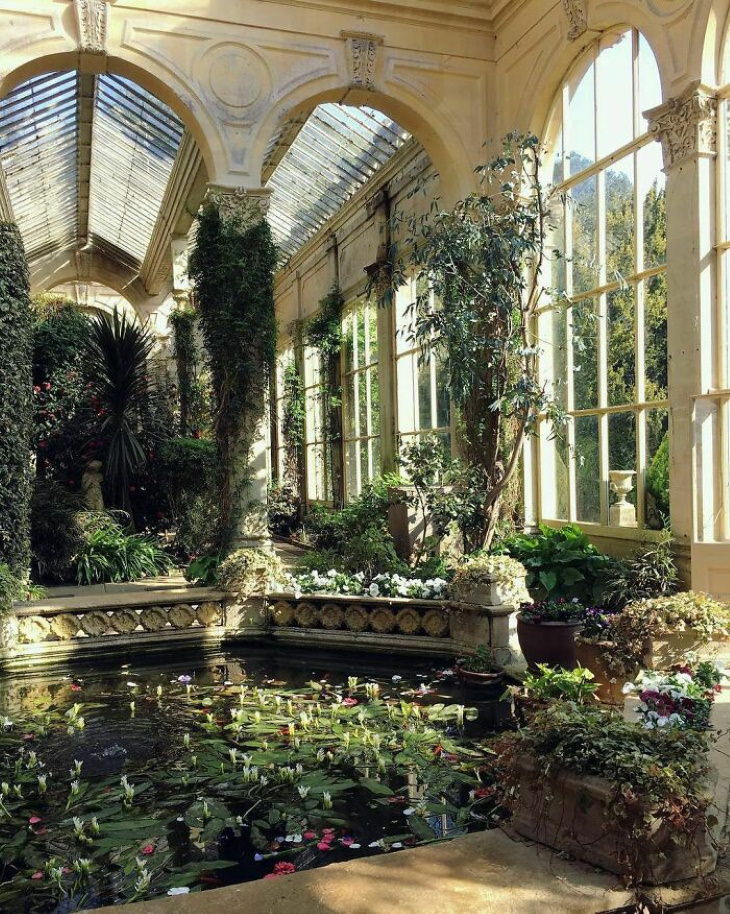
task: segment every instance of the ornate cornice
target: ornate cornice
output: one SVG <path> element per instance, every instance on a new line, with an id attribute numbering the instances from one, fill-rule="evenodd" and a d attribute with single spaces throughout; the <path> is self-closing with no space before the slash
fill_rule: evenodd
<path id="1" fill-rule="evenodd" d="M 108 25 L 108 4 L 111 0 L 74 0 L 79 33 L 79 46 L 82 53 L 97 54 L 105 54 Z"/>
<path id="2" fill-rule="evenodd" d="M 650 131 L 658 136 L 662 143 L 665 169 L 669 169 L 695 156 L 715 156 L 717 151 L 717 123 L 718 99 L 712 91 L 696 82 L 679 96 L 671 99 L 646 113 L 650 126 Z"/>
<path id="3" fill-rule="evenodd" d="M 575 41 L 587 31 L 587 13 L 585 4 L 585 0 L 563 0 L 563 4 L 564 10 L 570 24 L 568 35 L 569 41 Z"/>
<path id="4" fill-rule="evenodd" d="M 341 36 L 345 41 L 348 52 L 351 84 L 353 88 L 371 90 L 375 88 L 374 81 L 378 50 L 383 38 L 368 33 L 350 32 L 342 32 Z"/>
<path id="5" fill-rule="evenodd" d="M 244 188 L 228 188 L 210 185 L 206 197 L 206 203 L 212 203 L 218 207 L 223 219 L 228 219 L 234 217 L 245 223 L 255 224 L 265 218 L 268 212 L 272 190 L 265 188 L 250 189 Z"/>

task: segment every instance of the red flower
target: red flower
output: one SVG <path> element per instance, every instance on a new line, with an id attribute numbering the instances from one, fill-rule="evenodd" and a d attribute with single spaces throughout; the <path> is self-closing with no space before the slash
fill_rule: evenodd
<path id="1" fill-rule="evenodd" d="M 48 391 L 52 388 L 50 383 L 46 381 L 41 384 L 43 390 Z"/>
<path id="2" fill-rule="evenodd" d="M 321 851 L 330 851 L 332 848 L 330 843 L 324 840 L 317 844 L 317 848 Z"/>
<path id="3" fill-rule="evenodd" d="M 360 703 L 356 698 L 350 697 L 343 699 L 342 703 L 344 706 L 351 707 L 358 705 Z"/>
<path id="4" fill-rule="evenodd" d="M 148 856 L 153 854 L 155 851 L 155 846 L 152 844 L 148 844 L 141 849 L 141 853 Z"/>
<path id="5" fill-rule="evenodd" d="M 280 862 L 274 865 L 274 873 L 282 875 L 287 875 L 296 872 L 296 867 L 293 863 L 289 862 Z"/>
<path id="6" fill-rule="evenodd" d="M 79 685 L 74 683 L 75 684 L 70 685 L 71 691 L 77 692 L 82 690 L 82 687 Z"/>
<path id="7" fill-rule="evenodd" d="M 40 394 L 41 390 L 42 389 L 38 386 L 33 386 L 33 393 L 36 394 Z"/>
<path id="8" fill-rule="evenodd" d="M 305 831 L 303 834 L 303 838 L 306 840 L 312 840 L 316 838 L 317 836 L 315 832 L 311 831 Z"/>

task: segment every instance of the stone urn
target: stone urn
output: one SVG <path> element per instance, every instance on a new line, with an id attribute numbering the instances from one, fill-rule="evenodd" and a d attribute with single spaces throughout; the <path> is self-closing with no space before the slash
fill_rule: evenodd
<path id="1" fill-rule="evenodd" d="M 636 509 L 628 500 L 628 496 L 634 488 L 634 479 L 636 472 L 632 470 L 614 470 L 609 472 L 609 481 L 612 492 L 616 495 L 617 499 L 610 508 L 610 522 L 611 526 L 637 527 Z"/>

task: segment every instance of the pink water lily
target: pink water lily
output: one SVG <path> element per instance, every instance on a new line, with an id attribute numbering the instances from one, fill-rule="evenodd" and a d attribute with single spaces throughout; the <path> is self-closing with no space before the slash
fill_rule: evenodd
<path id="1" fill-rule="evenodd" d="M 317 848 L 321 851 L 328 851 L 332 849 L 331 844 L 327 842 L 323 841 L 322 841 L 317 844 Z"/>
<path id="2" fill-rule="evenodd" d="M 312 840 L 316 838 L 317 836 L 316 832 L 310 831 L 305 831 L 303 834 L 303 838 L 306 840 Z"/>
<path id="3" fill-rule="evenodd" d="M 44 874 L 40 871 L 36 871 L 36 872 L 32 874 L 31 879 L 34 880 L 38 880 L 43 879 Z"/>
<path id="4" fill-rule="evenodd" d="M 141 849 L 141 853 L 148 856 L 153 854 L 155 851 L 155 846 L 152 844 L 147 844 Z"/>
<path id="5" fill-rule="evenodd" d="M 35 815 L 30 817 L 28 821 L 31 826 L 33 826 L 39 824 L 43 821 L 41 817 Z"/>

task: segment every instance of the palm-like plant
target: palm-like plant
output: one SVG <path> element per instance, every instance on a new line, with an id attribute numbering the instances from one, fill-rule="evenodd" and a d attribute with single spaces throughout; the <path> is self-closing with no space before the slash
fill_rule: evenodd
<path id="1" fill-rule="evenodd" d="M 145 414 L 149 408 L 151 392 L 148 363 L 154 347 L 154 340 L 149 331 L 129 321 L 115 309 L 112 316 L 100 315 L 93 319 L 88 347 L 89 351 L 88 371 L 102 421 L 101 434 L 105 444 L 105 480 L 113 506 L 130 511 L 130 485 L 135 475 L 146 462 L 146 455 L 140 438 Z"/>

